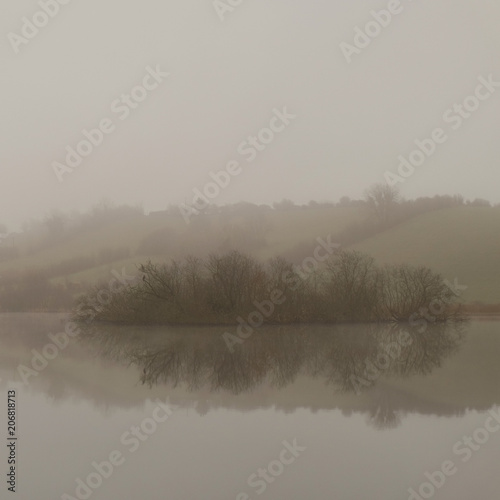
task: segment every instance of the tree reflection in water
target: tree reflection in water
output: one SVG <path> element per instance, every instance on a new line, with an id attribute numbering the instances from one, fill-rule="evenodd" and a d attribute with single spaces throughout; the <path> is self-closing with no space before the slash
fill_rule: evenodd
<path id="1" fill-rule="evenodd" d="M 191 390 L 227 391 L 236 394 L 249 391 L 263 382 L 278 389 L 292 383 L 300 375 L 323 379 L 340 392 L 355 391 L 353 380 L 363 380 L 362 391 L 374 390 L 380 377 L 407 377 L 418 374 L 427 374 L 441 365 L 444 359 L 458 349 L 464 337 L 462 326 L 441 324 L 430 326 L 423 333 L 409 326 L 369 324 L 324 326 L 315 325 L 263 327 L 231 352 L 227 348 L 217 328 L 190 328 L 186 327 L 154 329 L 92 326 L 81 337 L 83 342 L 93 347 L 97 355 L 140 367 L 141 382 L 148 385 L 167 384 L 174 386 L 184 384 Z M 390 346 L 399 345 L 400 349 L 389 358 Z"/>
<path id="2" fill-rule="evenodd" d="M 182 384 L 190 390 L 226 391 L 233 394 L 245 393 L 263 384 L 278 389 L 293 383 L 299 375 L 322 380 L 336 392 L 344 394 L 361 389 L 369 399 L 368 422 L 379 429 L 396 427 L 401 419 L 398 408 L 400 396 L 397 391 L 379 387 L 378 381 L 383 379 L 409 377 L 419 374 L 429 374 L 458 349 L 464 338 L 463 325 L 459 324 L 434 324 L 422 332 L 409 326 L 372 324 L 360 325 L 315 325 L 263 327 L 230 353 L 223 339 L 219 328 L 175 328 L 91 327 L 81 335 L 81 341 L 94 349 L 96 355 L 138 367 L 141 373 L 140 382 L 151 387 L 158 384 L 166 384 L 174 387 Z M 395 356 L 387 357 L 393 345 L 400 345 Z M 365 384 L 355 384 L 352 380 L 364 380 Z"/>

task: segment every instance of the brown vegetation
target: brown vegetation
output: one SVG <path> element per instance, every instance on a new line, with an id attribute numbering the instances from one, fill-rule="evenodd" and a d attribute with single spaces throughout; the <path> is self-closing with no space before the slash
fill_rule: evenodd
<path id="1" fill-rule="evenodd" d="M 330 257 L 323 268 L 307 275 L 282 258 L 274 258 L 265 265 L 237 251 L 224 254 L 211 254 L 205 259 L 192 257 L 162 265 L 149 263 L 139 266 L 142 277 L 137 284 L 115 291 L 105 286 L 94 290 L 80 299 L 74 314 L 76 320 L 84 321 L 89 318 L 103 321 L 139 323 L 196 324 L 221 324 L 236 323 L 258 310 L 267 323 L 413 321 L 432 311 L 433 323 L 458 317 L 453 304 L 457 301 L 453 291 L 446 286 L 439 275 L 426 268 L 405 265 L 379 268 L 370 257 L 353 251 L 340 251 Z M 108 296 L 105 304 L 99 304 L 99 294 Z"/>

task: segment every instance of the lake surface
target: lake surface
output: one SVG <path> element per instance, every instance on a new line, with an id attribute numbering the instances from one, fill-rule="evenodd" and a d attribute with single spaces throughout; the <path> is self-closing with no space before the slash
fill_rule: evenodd
<path id="1" fill-rule="evenodd" d="M 4 314 L 0 316 L 0 374 L 2 450 L 0 457 L 4 479 L 7 473 L 7 392 L 16 390 L 16 493 L 12 498 L 31 500 L 86 498 L 112 500 L 309 499 L 495 499 L 500 491 L 500 362 L 500 321 L 476 320 L 458 327 L 428 326 L 419 330 L 368 325 L 264 327 L 229 347 L 222 334 L 236 335 L 236 329 L 93 326 L 64 345 L 64 335 L 48 337 L 64 330 L 67 316 L 55 314 Z M 5 479 L 0 498 L 10 498 Z"/>

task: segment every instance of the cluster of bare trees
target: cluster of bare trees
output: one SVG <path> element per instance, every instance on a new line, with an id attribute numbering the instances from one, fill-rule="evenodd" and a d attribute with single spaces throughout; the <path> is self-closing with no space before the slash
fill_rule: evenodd
<path id="1" fill-rule="evenodd" d="M 377 266 L 372 258 L 358 252 L 348 251 L 343 252 L 327 262 L 326 293 L 333 308 L 337 319 L 345 321 L 369 320 L 403 322 L 423 317 L 432 309 L 432 322 L 460 318 L 460 309 L 455 292 L 446 284 L 440 275 L 423 266 L 417 267 L 404 264 L 381 267 Z"/>
<path id="2" fill-rule="evenodd" d="M 282 258 L 273 258 L 265 265 L 236 250 L 223 254 L 212 254 L 204 259 L 190 256 L 183 260 L 160 265 L 149 262 L 139 267 L 142 277 L 139 283 L 116 292 L 98 287 L 80 298 L 77 311 L 86 310 L 96 302 L 95 296 L 104 294 L 110 298 L 91 315 L 97 320 L 136 323 L 205 324 L 227 324 L 240 323 L 256 311 L 264 312 L 266 323 L 361 322 L 392 321 L 403 322 L 416 317 L 432 305 L 435 312 L 433 321 L 444 321 L 456 312 L 455 296 L 439 275 L 426 268 L 406 265 L 379 267 L 372 258 L 355 251 L 340 251 L 329 258 L 321 269 L 305 275 L 291 263 Z M 75 312 L 75 319 L 83 320 Z"/>

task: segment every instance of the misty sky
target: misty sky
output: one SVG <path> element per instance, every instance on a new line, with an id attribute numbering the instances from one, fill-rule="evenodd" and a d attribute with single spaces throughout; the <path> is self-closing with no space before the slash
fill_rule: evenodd
<path id="1" fill-rule="evenodd" d="M 1 146 L 0 221 L 12 228 L 28 218 L 41 217 L 52 209 L 85 210 L 102 199 L 131 204 L 142 203 L 146 211 L 163 209 L 170 203 L 192 202 L 194 188 L 202 189 L 210 181 L 209 172 L 224 169 L 229 161 L 238 161 L 241 171 L 213 202 L 223 204 L 242 200 L 266 204 L 286 198 L 299 202 L 337 200 L 344 195 L 360 199 L 366 186 L 383 181 L 386 170 L 397 172 L 399 154 L 409 156 L 415 140 L 430 137 L 433 130 L 440 127 L 447 133 L 447 140 L 399 186 L 404 197 L 460 193 L 469 198 L 482 197 L 498 204 L 500 87 L 454 131 L 458 119 L 443 121 L 444 112 L 474 94 L 480 76 L 500 82 L 500 5 L 497 0 L 401 0 L 401 11 L 349 64 L 340 47 L 341 42 L 354 44 L 354 30 L 372 20 L 371 9 L 385 9 L 389 1 L 305 0 L 245 0 L 220 20 L 211 0 L 105 0 L 73 0 L 59 7 L 59 12 L 15 53 L 12 34 L 22 35 L 23 16 L 31 20 L 42 7 L 34 0 L 3 1 L 0 21 L 1 91 Z M 106 117 L 115 129 L 60 183 L 53 170 L 53 162 L 65 163 L 67 145 L 74 148 L 83 139 L 82 130 L 96 128 Z M 237 150 L 240 144 L 270 123 L 276 109 L 297 115 L 251 162 Z M 118 100 L 142 82 L 148 66 L 171 74 L 127 115 Z"/>

